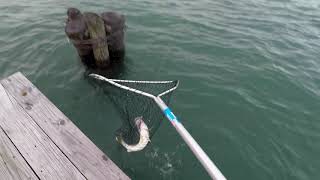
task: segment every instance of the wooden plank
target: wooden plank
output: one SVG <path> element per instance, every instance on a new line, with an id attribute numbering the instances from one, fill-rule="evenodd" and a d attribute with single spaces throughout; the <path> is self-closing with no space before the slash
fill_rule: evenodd
<path id="1" fill-rule="evenodd" d="M 18 102 L 35 121 L 48 135 L 54 142 L 82 173 L 87 179 L 124 179 L 122 180 L 130 179 L 114 163 L 87 137 L 53 104 L 25 77 L 21 73 L 17 73 L 1 81 L 1 82 L 8 92 L 14 96 Z"/>
<path id="2" fill-rule="evenodd" d="M 10 179 L 19 180 L 26 180 L 24 179 L 34 180 L 38 179 L 38 178 L 17 150 L 1 128 L 0 129 L 0 175 L 1 179 L 7 179 L 12 180 Z"/>
<path id="3" fill-rule="evenodd" d="M 59 179 L 63 180 L 68 179 L 85 179 L 84 177 L 78 170 L 67 158 L 50 139 L 43 131 L 33 120 L 22 108 L 10 94 L 6 92 L 6 91 L 0 83 L 0 125 L 12 142 L 40 179 Z"/>

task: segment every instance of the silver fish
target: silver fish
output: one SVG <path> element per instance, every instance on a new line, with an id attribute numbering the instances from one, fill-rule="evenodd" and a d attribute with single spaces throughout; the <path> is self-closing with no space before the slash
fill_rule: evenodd
<path id="1" fill-rule="evenodd" d="M 145 148 L 150 140 L 149 135 L 149 131 L 147 126 L 144 122 L 142 118 L 143 117 L 136 117 L 134 121 L 135 121 L 135 125 L 137 126 L 139 132 L 140 138 L 138 143 L 133 145 L 130 145 L 125 142 L 124 141 L 121 137 L 122 136 L 116 137 L 116 139 L 122 146 L 124 146 L 127 150 L 127 152 L 139 151 Z"/>

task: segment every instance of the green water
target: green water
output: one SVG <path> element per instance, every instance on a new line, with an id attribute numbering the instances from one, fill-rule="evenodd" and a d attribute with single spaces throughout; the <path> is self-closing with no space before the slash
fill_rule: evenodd
<path id="1" fill-rule="evenodd" d="M 144 180 L 177 179 L 210 179 L 191 152 L 168 122 L 164 121 L 152 140 L 151 144 L 143 152 L 128 154 L 115 142 L 114 131 L 119 128 L 121 120 L 111 103 L 100 91 L 93 87 L 83 75 L 85 70 L 79 61 L 75 49 L 67 41 L 64 32 L 64 25 L 66 9 L 72 6 L 87 11 L 100 12 L 114 10 L 125 14 L 127 19 L 126 44 L 127 52 L 124 67 L 120 75 L 122 79 L 156 80 L 180 80 L 180 86 L 172 98 L 171 106 L 186 127 L 228 179 L 243 179 L 262 180 L 279 179 L 283 180 L 320 179 L 320 133 L 320 49 L 320 2 L 316 0 L 280 0 L 276 1 L 254 0 L 218 0 L 180 1 L 176 0 L 154 1 L 150 0 L 110 1 L 19 0 L 11 1 L 0 0 L 0 77 L 5 77 L 17 71 L 21 71 L 46 95 L 99 147 L 127 174 L 134 179 Z"/>

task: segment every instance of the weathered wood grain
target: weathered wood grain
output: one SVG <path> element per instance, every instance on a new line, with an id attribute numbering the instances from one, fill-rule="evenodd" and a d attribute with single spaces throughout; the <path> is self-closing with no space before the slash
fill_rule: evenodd
<path id="1" fill-rule="evenodd" d="M 12 180 L 37 180 L 38 178 L 23 158 L 7 136 L 6 136 L 4 132 L 0 127 L 0 177 L 1 179 Z"/>
<path id="2" fill-rule="evenodd" d="M 17 73 L 1 81 L 2 84 L 5 88 L 18 102 L 34 120 L 47 134 L 76 167 L 77 167 L 86 178 L 91 179 L 106 179 L 110 180 L 115 179 L 121 179 L 125 180 L 129 178 L 87 137 L 53 104 L 26 78 L 21 73 Z"/>
<path id="3" fill-rule="evenodd" d="M 51 140 L 43 131 L 25 111 L 8 92 L 7 92 L 0 83 L 0 125 L 12 142 L 40 179 L 50 179 L 55 180 L 62 179 L 60 180 L 71 179 L 86 179 L 78 170 L 58 148 Z"/>

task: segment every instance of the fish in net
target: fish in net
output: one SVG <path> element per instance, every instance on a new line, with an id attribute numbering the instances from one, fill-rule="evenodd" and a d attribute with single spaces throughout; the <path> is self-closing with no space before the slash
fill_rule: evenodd
<path id="1" fill-rule="evenodd" d="M 178 81 L 138 81 L 126 80 L 108 79 L 102 76 L 95 74 L 91 74 L 88 76 L 95 78 L 109 98 L 113 103 L 120 114 L 121 118 L 123 122 L 121 127 L 116 131 L 116 136 L 118 140 L 120 139 L 124 141 L 123 146 L 127 148 L 128 152 L 131 150 L 125 144 L 132 145 L 138 144 L 143 141 L 141 135 L 144 133 L 141 128 L 137 124 L 137 118 L 138 120 L 142 119 L 144 124 L 147 126 L 148 134 L 148 138 L 152 138 L 152 137 L 158 129 L 164 117 L 163 113 L 159 107 L 154 101 L 153 97 L 159 96 L 168 105 L 172 94 L 174 89 L 176 89 L 178 85 Z"/>

